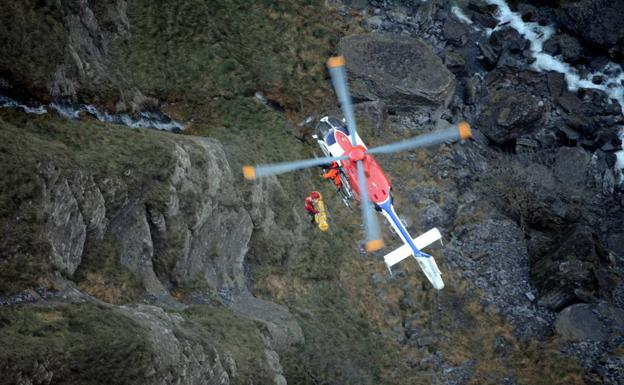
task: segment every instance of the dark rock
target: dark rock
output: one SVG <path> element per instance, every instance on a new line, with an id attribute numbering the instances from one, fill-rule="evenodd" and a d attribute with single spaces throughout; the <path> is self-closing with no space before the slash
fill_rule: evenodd
<path id="1" fill-rule="evenodd" d="M 555 72 L 547 72 L 546 77 L 547 75 L 547 82 L 550 93 L 552 98 L 556 98 L 562 94 L 564 90 L 567 90 L 567 86 L 565 78 L 563 74 Z"/>
<path id="2" fill-rule="evenodd" d="M 544 51 L 553 56 L 561 54 L 566 62 L 573 63 L 577 62 L 583 58 L 583 48 L 576 38 L 566 34 L 562 34 L 560 35 L 555 35 L 544 43 Z"/>
<path id="3" fill-rule="evenodd" d="M 602 71 L 609 62 L 610 60 L 607 56 L 603 55 L 599 55 L 597 56 L 592 56 L 589 63 L 590 67 L 593 72 L 598 71 Z"/>
<path id="4" fill-rule="evenodd" d="M 565 112 L 570 113 L 574 113 L 582 111 L 584 108 L 583 103 L 574 93 L 570 92 L 565 92 L 555 101 L 562 107 Z"/>
<path id="5" fill-rule="evenodd" d="M 530 153 L 534 152 L 539 149 L 540 145 L 539 141 L 533 137 L 529 136 L 530 137 L 521 137 L 517 138 L 516 143 L 516 153 Z"/>
<path id="6" fill-rule="evenodd" d="M 591 157 L 589 153 L 581 148 L 577 147 L 561 147 L 557 152 L 554 170 L 554 175 L 564 184 L 571 186 L 584 186 L 586 181 Z"/>
<path id="7" fill-rule="evenodd" d="M 616 233 L 610 234 L 608 238 L 608 247 L 616 253 L 622 256 L 624 256 L 624 231 Z"/>
<path id="8" fill-rule="evenodd" d="M 576 38 L 566 34 L 558 35 L 558 41 L 563 57 L 565 61 L 570 63 L 574 63 L 580 60 L 583 56 L 583 49 L 581 45 Z"/>
<path id="9" fill-rule="evenodd" d="M 549 39 L 544 43 L 543 47 L 543 51 L 548 54 L 552 56 L 555 56 L 561 54 L 561 48 L 558 42 L 557 36 L 553 36 L 553 37 Z"/>
<path id="10" fill-rule="evenodd" d="M 520 3 L 517 8 L 517 12 L 519 12 L 521 16 L 523 21 L 528 22 L 533 22 L 537 21 L 539 13 L 538 8 L 532 5 L 523 3 Z"/>
<path id="11" fill-rule="evenodd" d="M 469 26 L 453 18 L 448 18 L 444 24 L 443 30 L 448 42 L 456 46 L 464 46 L 468 41 L 468 36 L 471 31 Z"/>
<path id="12" fill-rule="evenodd" d="M 519 32 L 509 26 L 504 28 L 498 29 L 491 34 L 490 40 L 493 44 L 502 47 L 502 49 L 508 51 L 513 54 L 519 54 L 523 52 L 529 45 L 529 41 L 524 38 Z"/>
<path id="13" fill-rule="evenodd" d="M 446 50 L 444 58 L 444 63 L 451 72 L 456 73 L 460 72 L 463 70 L 466 63 L 462 54 L 454 50 Z"/>
<path id="14" fill-rule="evenodd" d="M 593 310 L 594 306 L 586 304 L 575 304 L 564 309 L 560 312 L 554 325 L 557 333 L 563 339 L 569 341 L 581 341 L 585 340 L 594 341 L 605 341 L 608 336 L 608 330 L 596 315 Z"/>
<path id="15" fill-rule="evenodd" d="M 475 75 L 466 80 L 465 86 L 464 99 L 465 104 L 469 105 L 473 105 L 477 103 L 478 92 L 480 84 L 480 78 Z"/>
<path id="16" fill-rule="evenodd" d="M 571 32 L 587 43 L 607 49 L 623 42 L 624 38 L 624 1 L 620 0 L 580 0 L 582 1 L 567 2 L 561 6 L 561 11 L 559 14 L 559 23 L 561 27 Z"/>
<path id="17" fill-rule="evenodd" d="M 501 144 L 533 130 L 542 119 L 545 111 L 544 104 L 540 99 L 527 92 L 523 92 L 507 90 L 497 90 L 490 94 L 483 104 L 478 118 L 477 123 L 483 133 L 490 139 L 497 143 Z"/>
<path id="18" fill-rule="evenodd" d="M 608 258 L 608 253 L 592 230 L 588 227 L 578 226 L 557 242 L 554 247 L 540 258 L 534 258 L 535 262 L 532 268 L 533 279 L 540 292 L 539 304 L 555 310 L 559 310 L 573 303 L 581 300 L 574 291 L 579 288 L 586 292 L 596 292 L 601 297 L 610 298 L 611 294 L 620 278 Z"/>
<path id="19" fill-rule="evenodd" d="M 603 84 L 605 80 L 606 80 L 604 76 L 598 75 L 596 75 L 592 77 L 592 83 L 598 85 Z"/>
<path id="20" fill-rule="evenodd" d="M 484 63 L 487 68 L 493 68 L 497 63 L 498 59 L 500 55 L 500 49 L 498 49 L 491 44 L 488 39 L 482 36 L 477 43 L 480 51 L 483 56 Z"/>
<path id="21" fill-rule="evenodd" d="M 403 36 L 369 34 L 344 37 L 340 42 L 339 46 L 345 57 L 352 92 L 355 99 L 372 100 L 382 100 L 386 102 L 389 108 L 409 108 L 414 105 L 447 105 L 452 97 L 455 86 L 455 78 L 445 67 L 439 57 L 434 54 L 430 46 L 417 39 L 407 38 Z"/>
<path id="22" fill-rule="evenodd" d="M 478 12 L 474 12 L 472 17 L 471 19 L 478 25 L 484 28 L 488 28 L 492 29 L 496 27 L 498 24 L 498 20 L 490 14 L 485 14 Z"/>
<path id="23" fill-rule="evenodd" d="M 574 113 L 564 114 L 563 119 L 566 125 L 573 131 L 580 133 L 584 136 L 590 135 L 596 127 L 593 122 L 591 118 L 586 115 L 582 114 Z M 593 143 L 591 142 L 585 144 L 590 145 Z M 572 136 L 569 137 L 572 138 Z"/>

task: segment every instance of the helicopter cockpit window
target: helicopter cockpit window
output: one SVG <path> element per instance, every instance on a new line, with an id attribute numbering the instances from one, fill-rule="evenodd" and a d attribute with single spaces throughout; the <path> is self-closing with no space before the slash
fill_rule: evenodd
<path id="1" fill-rule="evenodd" d="M 325 135 L 324 140 L 329 147 L 335 143 L 336 143 L 335 136 L 333 131 L 331 131 Z"/>
<path id="2" fill-rule="evenodd" d="M 349 136 L 349 132 L 345 124 L 345 123 L 334 117 L 328 117 L 328 120 L 331 125 L 338 130 L 343 132 L 344 133 L 348 136 Z"/>
<path id="3" fill-rule="evenodd" d="M 345 123 L 338 119 L 334 117 L 328 117 L 328 120 L 331 125 L 335 128 L 345 127 Z"/>
<path id="4" fill-rule="evenodd" d="M 332 131 L 332 126 L 328 123 L 324 121 L 321 121 L 317 126 L 316 131 L 317 129 L 317 135 L 323 138 L 331 131 Z"/>

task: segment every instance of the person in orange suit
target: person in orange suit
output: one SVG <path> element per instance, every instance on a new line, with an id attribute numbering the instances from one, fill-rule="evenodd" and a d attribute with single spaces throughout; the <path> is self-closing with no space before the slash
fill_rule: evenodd
<path id="1" fill-rule="evenodd" d="M 328 180 L 332 180 L 337 188 L 339 192 L 342 186 L 342 182 L 340 176 L 340 171 L 339 166 L 337 162 L 332 162 L 328 169 L 323 175 L 323 179 Z"/>

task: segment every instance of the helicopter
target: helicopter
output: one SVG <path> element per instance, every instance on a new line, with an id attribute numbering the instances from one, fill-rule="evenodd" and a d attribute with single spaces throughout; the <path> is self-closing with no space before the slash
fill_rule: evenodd
<path id="1" fill-rule="evenodd" d="M 326 156 L 310 159 L 268 164 L 243 166 L 243 175 L 247 180 L 295 171 L 301 169 L 338 163 L 341 169 L 342 175 L 346 176 L 351 192 L 360 203 L 366 237 L 365 249 L 369 252 L 380 250 L 384 245 L 375 211 L 380 212 L 403 241 L 403 245 L 384 256 L 384 262 L 392 275 L 392 266 L 410 256 L 414 256 L 422 271 L 436 290 L 445 288 L 440 271 L 433 257 L 421 250 L 442 238 L 440 231 L 434 228 L 413 239 L 394 209 L 390 182 L 373 155 L 387 154 L 454 141 L 468 139 L 472 137 L 470 125 L 463 121 L 448 128 L 420 135 L 409 139 L 372 148 L 367 147 L 358 134 L 350 95 L 346 79 L 345 60 L 343 56 L 330 57 L 327 63 L 334 89 L 340 102 L 346 126 L 335 118 L 323 118 L 317 130 L 317 141 Z"/>

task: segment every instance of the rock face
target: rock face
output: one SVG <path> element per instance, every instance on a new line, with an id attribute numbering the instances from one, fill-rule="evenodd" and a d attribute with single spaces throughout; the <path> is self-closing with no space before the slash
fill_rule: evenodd
<path id="1" fill-rule="evenodd" d="M 17 85 L 45 100 L 60 98 L 74 98 L 79 95 L 86 97 L 97 89 L 99 93 L 96 98 L 113 96 L 121 101 L 117 107 L 121 110 L 131 110 L 135 112 L 153 105 L 154 100 L 144 96 L 135 87 L 128 87 L 127 79 L 111 65 L 111 57 L 112 45 L 117 41 L 128 38 L 130 25 L 127 15 L 127 1 L 117 0 L 107 4 L 95 5 L 85 1 L 80 1 L 73 4 L 47 4 L 31 15 L 34 23 L 39 24 L 46 20 L 49 30 L 42 37 L 39 32 L 30 30 L 27 23 L 0 30 L 0 34 L 6 45 L 9 55 L 19 51 L 23 43 L 20 39 L 44 40 L 50 38 L 55 42 L 44 49 L 34 50 L 23 56 L 24 62 L 13 60 L 0 60 L 0 68 L 12 74 Z M 10 7 L 6 14 L 8 18 L 27 13 L 35 7 L 34 3 L 28 1 Z M 41 57 L 45 57 L 45 61 L 38 66 L 34 63 Z M 25 65 L 29 67 L 26 71 L 19 67 Z"/>
<path id="2" fill-rule="evenodd" d="M 71 276 L 80 265 L 86 237 L 86 227 L 82 213 L 66 179 L 60 177 L 60 171 L 51 166 L 44 170 L 43 209 L 48 217 L 45 234 L 51 248 L 51 253 L 50 257 L 53 264 L 57 269 Z"/>
<path id="3" fill-rule="evenodd" d="M 383 100 L 387 103 L 389 108 L 409 108 L 415 105 L 425 105 L 444 106 L 448 104 L 455 88 L 455 80 L 453 74 L 449 72 L 429 46 L 420 40 L 402 36 L 368 34 L 344 37 L 339 44 L 339 49 L 345 56 L 350 86 L 354 98 L 371 101 Z"/>
<path id="4" fill-rule="evenodd" d="M 521 229 L 513 222 L 508 219 L 503 217 L 496 219 L 489 219 L 483 222 L 462 226 L 456 229 L 457 236 L 445 250 L 448 263 L 452 266 L 461 270 L 468 276 L 475 280 L 475 285 L 484 291 L 484 303 L 495 308 L 511 320 L 520 338 L 531 338 L 531 336 L 543 334 L 547 326 L 547 322 L 535 308 L 526 294 L 535 292 L 531 279 L 529 268 L 527 246 Z"/>
<path id="5" fill-rule="evenodd" d="M 120 307 L 118 311 L 139 324 L 147 332 L 147 339 L 155 353 L 150 366 L 145 368 L 146 382 L 154 384 L 169 384 L 173 383 L 186 384 L 204 384 L 227 385 L 231 384 L 231 377 L 236 375 L 232 357 L 219 352 L 216 348 L 191 337 L 194 332 L 184 325 L 185 319 L 179 315 L 169 314 L 158 307 L 146 305 L 139 305 L 135 307 L 126 306 Z"/>
<path id="6" fill-rule="evenodd" d="M 622 44 L 624 37 L 624 21 L 621 16 L 624 12 L 624 1 L 618 0 L 598 0 L 594 1 L 590 0 L 581 0 L 583 1 L 567 2 L 562 7 L 562 13 L 559 18 L 561 25 L 590 44 L 594 44 L 604 48 L 610 48 L 617 44 Z"/>
<path id="7" fill-rule="evenodd" d="M 176 250 L 179 254 L 175 261 L 175 267 L 169 279 L 182 283 L 200 279 L 205 281 L 215 290 L 246 290 L 242 264 L 253 227 L 249 214 L 241 208 L 240 197 L 236 194 L 232 174 L 221 145 L 217 141 L 206 139 L 198 139 L 191 143 L 179 143 L 173 149 L 174 168 L 165 200 L 165 206 L 161 211 L 157 205 L 149 205 L 150 228 L 161 242 L 171 238 L 172 233 L 177 240 Z"/>
<path id="8" fill-rule="evenodd" d="M 576 301 L 585 300 L 584 293 L 593 292 L 600 293 L 603 297 L 610 298 L 615 285 L 618 281 L 617 276 L 611 273 L 612 269 L 606 249 L 600 243 L 597 236 L 588 228 L 578 227 L 571 232 L 560 244 L 556 250 L 551 250 L 533 266 L 533 274 L 541 293 L 540 303 L 555 310 L 559 310 Z"/>

